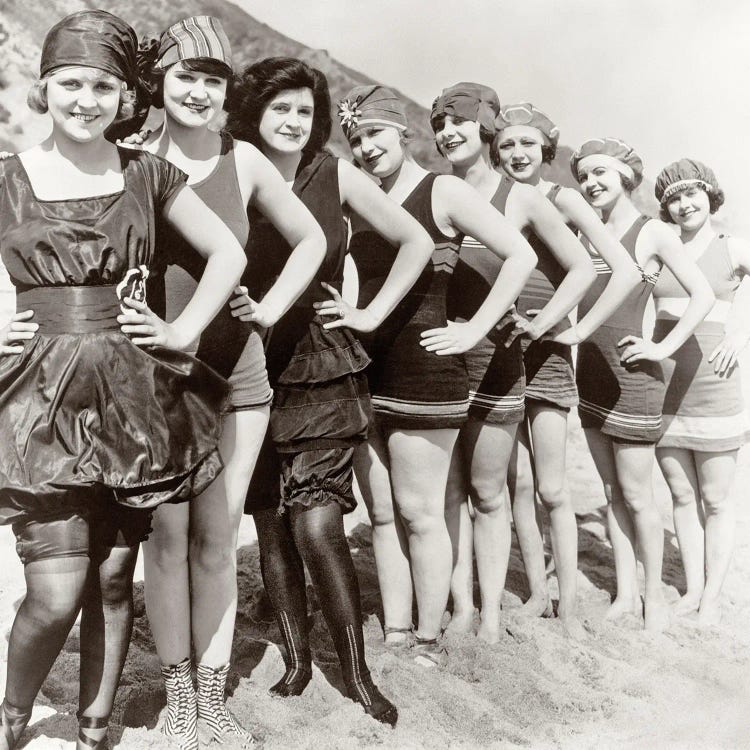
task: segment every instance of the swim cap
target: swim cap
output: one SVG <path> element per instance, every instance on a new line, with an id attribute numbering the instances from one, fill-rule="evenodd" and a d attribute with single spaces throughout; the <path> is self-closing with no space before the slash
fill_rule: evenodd
<path id="1" fill-rule="evenodd" d="M 404 105 L 395 93 L 387 87 L 375 84 L 355 87 L 349 91 L 345 98 L 338 103 L 338 111 L 339 121 L 346 137 L 350 138 L 356 130 L 371 125 L 385 125 L 395 127 L 400 130 L 406 130 L 408 124 Z"/>
<path id="2" fill-rule="evenodd" d="M 618 171 L 632 181 L 635 188 L 640 184 L 643 178 L 643 163 L 637 153 L 626 143 L 618 139 L 606 137 L 606 138 L 588 140 L 572 155 L 570 163 L 572 171 L 577 180 L 579 168 L 586 160 L 595 158 L 601 163 Z"/>
<path id="3" fill-rule="evenodd" d="M 480 84 L 469 82 L 461 82 L 445 89 L 433 102 L 430 118 L 431 126 L 439 116 L 449 115 L 478 122 L 493 134 L 496 130 L 495 119 L 500 109 L 500 104 L 498 96 L 494 89 Z"/>
<path id="4" fill-rule="evenodd" d="M 686 189 L 693 186 L 699 186 L 707 192 L 720 192 L 720 187 L 713 171 L 701 162 L 689 159 L 683 158 L 668 165 L 660 172 L 656 180 L 654 190 L 657 200 L 662 204 L 668 202 L 673 196 Z"/>
<path id="5" fill-rule="evenodd" d="M 496 127 L 498 131 L 510 126 L 521 125 L 532 127 L 540 131 L 547 141 L 547 145 L 557 146 L 559 138 L 559 129 L 544 112 L 536 108 L 533 104 L 526 102 L 509 105 L 502 108 L 496 119 Z"/>

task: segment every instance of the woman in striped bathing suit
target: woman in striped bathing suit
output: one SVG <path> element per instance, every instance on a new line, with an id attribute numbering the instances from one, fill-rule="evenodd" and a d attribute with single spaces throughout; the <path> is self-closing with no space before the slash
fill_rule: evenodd
<path id="1" fill-rule="evenodd" d="M 733 502 L 730 493 L 735 473 L 738 449 L 745 441 L 748 422 L 743 402 L 740 375 L 735 361 L 750 335 L 746 319 L 732 314 L 731 306 L 741 281 L 750 271 L 750 244 L 719 232 L 710 220 L 725 198 L 712 170 L 699 162 L 683 158 L 661 170 L 654 189 L 661 206 L 662 219 L 679 226 L 685 255 L 695 260 L 709 282 L 717 299 L 712 309 L 682 346 L 663 362 L 667 387 L 664 408 L 664 432 L 655 454 L 674 499 L 674 522 L 686 577 L 687 591 L 675 607 L 676 614 L 698 613 L 699 623 L 712 624 L 720 619 L 720 594 L 732 555 L 735 522 Z M 685 311 L 688 296 L 671 273 L 664 270 L 654 290 L 657 315 L 655 337 L 659 341 L 671 331 Z"/>
<path id="2" fill-rule="evenodd" d="M 520 292 L 534 265 L 534 253 L 519 233 L 466 183 L 453 177 L 428 173 L 413 160 L 403 142 L 407 125 L 404 106 L 392 92 L 379 86 L 356 87 L 340 106 L 340 117 L 355 158 L 365 171 L 380 179 L 382 188 L 420 222 L 435 243 L 432 260 L 395 311 L 365 343 L 373 362 L 368 371 L 376 421 L 366 452 L 358 456 L 357 475 L 373 519 L 373 540 L 383 603 L 387 640 L 403 640 L 411 624 L 413 578 L 419 614 L 415 648 L 429 658 L 438 659 L 441 622 L 449 594 L 452 565 L 451 543 L 444 516 L 446 482 L 451 454 L 469 407 L 466 371 L 459 354 L 474 347 L 492 329 Z M 464 233 L 474 236 L 505 261 L 500 273 L 469 320 L 445 328 L 447 290 Z M 389 273 L 396 272 L 393 249 L 381 236 L 359 221 L 354 221 L 350 249 L 360 277 L 360 305 L 367 303 Z"/>
<path id="3" fill-rule="evenodd" d="M 662 434 L 661 415 L 665 389 L 660 363 L 686 341 L 713 304 L 713 293 L 697 266 L 685 255 L 675 234 L 663 223 L 639 214 L 630 196 L 643 177 L 642 161 L 630 146 L 616 139 L 606 138 L 586 141 L 571 158 L 571 168 L 587 201 L 601 212 L 605 226 L 625 247 L 642 275 L 642 281 L 608 320 L 579 345 L 577 367 L 580 417 L 594 462 L 601 477 L 608 502 L 608 527 L 614 554 L 618 594 L 606 614 L 609 619 L 641 611 L 636 564 L 636 544 L 645 569 L 644 624 L 649 631 L 663 629 L 669 618 L 662 591 L 663 528 L 653 499 L 652 478 L 655 444 Z M 662 266 L 668 267 L 691 297 L 681 319 L 659 343 L 643 338 L 643 314 Z M 597 267 L 597 281 L 579 304 L 579 313 L 586 316 L 608 282 L 611 270 L 601 261 Z"/>
<path id="4" fill-rule="evenodd" d="M 542 340 L 522 339 L 526 377 L 526 419 L 520 426 L 516 448 L 508 473 L 515 529 L 522 555 L 531 596 L 521 611 L 537 616 L 550 616 L 553 610 L 547 584 L 541 518 L 537 511 L 536 494 L 549 514 L 551 538 L 559 590 L 558 616 L 571 628 L 576 609 L 577 527 L 566 480 L 567 412 L 578 403 L 570 346 L 583 340 L 611 315 L 641 279 L 627 252 L 605 228 L 598 216 L 577 190 L 550 183 L 541 176 L 542 165 L 554 160 L 559 134 L 558 128 L 544 113 L 528 102 L 503 107 L 497 121 L 498 133 L 491 150 L 493 161 L 515 180 L 537 188 L 558 210 L 572 231 L 582 233 L 612 270 L 608 284 L 589 312 L 571 327 L 566 317 Z M 565 276 L 565 270 L 547 243 L 534 235 L 530 240 L 538 256 L 538 265 L 516 304 L 520 315 L 544 308 L 555 296 Z"/>
<path id="5" fill-rule="evenodd" d="M 523 421 L 525 384 L 522 341 L 513 337 L 520 333 L 536 340 L 555 326 L 574 307 L 595 277 L 589 256 L 548 201 L 532 187 L 521 185 L 494 169 L 490 153 L 501 104 L 494 89 L 475 83 L 460 83 L 444 90 L 432 105 L 431 122 L 438 148 L 451 164 L 454 174 L 464 179 L 529 238 L 536 233 L 555 249 L 559 290 L 532 322 L 507 312 L 495 329 L 464 355 L 469 375 L 470 398 L 469 421 L 463 426 L 454 453 L 447 496 L 447 515 L 455 547 L 457 561 L 452 580 L 453 613 L 451 630 L 464 631 L 470 628 L 473 617 L 472 550 L 476 555 L 481 597 L 481 623 L 477 635 L 488 642 L 498 641 L 500 607 L 511 545 L 510 510 L 505 489 L 506 477 L 519 423 Z M 502 267 L 502 261 L 489 253 L 483 243 L 467 236 L 464 241 L 449 295 L 451 311 L 458 321 L 469 318 Z M 473 530 L 468 507 L 469 497 L 475 512 Z M 571 371 L 568 387 L 576 394 Z M 531 278 L 540 272 L 538 265 Z"/>

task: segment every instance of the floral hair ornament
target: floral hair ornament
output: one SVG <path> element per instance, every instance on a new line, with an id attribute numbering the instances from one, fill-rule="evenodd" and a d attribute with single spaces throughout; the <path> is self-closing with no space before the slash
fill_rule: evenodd
<path id="1" fill-rule="evenodd" d="M 338 106 L 339 122 L 346 137 L 350 138 L 358 129 L 368 126 L 381 125 L 394 127 L 401 131 L 405 131 L 408 125 L 404 105 L 395 93 L 386 87 L 378 85 L 356 86 L 341 100 Z"/>

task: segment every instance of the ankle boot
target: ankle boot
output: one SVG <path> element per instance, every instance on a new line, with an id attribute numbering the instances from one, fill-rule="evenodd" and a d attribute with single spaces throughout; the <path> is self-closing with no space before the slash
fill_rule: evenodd
<path id="1" fill-rule="evenodd" d="M 198 750 L 197 717 L 197 700 L 192 680 L 190 659 L 186 658 L 176 665 L 162 665 L 161 670 L 165 683 L 167 699 L 167 717 L 162 728 L 163 734 L 180 741 L 180 750 Z"/>
<path id="2" fill-rule="evenodd" d="M 0 706 L 0 714 L 2 718 L 2 730 L 3 736 L 8 746 L 11 750 L 15 747 L 23 733 L 32 713 L 33 706 L 26 710 L 20 709 L 9 703 L 6 698 Z"/>
<path id="3" fill-rule="evenodd" d="M 366 713 L 382 723 L 395 727 L 398 717 L 398 711 L 395 705 L 382 695 L 373 682 L 364 657 L 364 641 L 361 627 L 349 623 L 344 629 L 337 632 L 334 642 L 339 658 L 348 697 L 361 704 Z"/>
<path id="4" fill-rule="evenodd" d="M 308 636 L 305 624 L 300 625 L 292 615 L 285 611 L 279 611 L 277 620 L 285 645 L 284 659 L 286 667 L 285 673 L 281 679 L 268 690 L 272 696 L 281 697 L 300 696 L 312 677 L 311 656 Z"/>
<path id="5" fill-rule="evenodd" d="M 230 665 L 217 668 L 202 664 L 198 664 L 197 671 L 198 691 L 197 695 L 198 707 L 198 717 L 207 723 L 213 735 L 213 739 L 220 743 L 228 735 L 234 735 L 243 741 L 243 747 L 251 747 L 255 741 L 252 735 L 242 727 L 230 713 L 225 705 L 225 687 Z"/>

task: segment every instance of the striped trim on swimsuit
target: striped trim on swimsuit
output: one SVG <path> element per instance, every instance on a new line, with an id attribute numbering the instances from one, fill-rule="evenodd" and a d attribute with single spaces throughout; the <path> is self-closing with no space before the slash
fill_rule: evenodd
<path id="1" fill-rule="evenodd" d="M 662 421 L 661 415 L 634 415 L 628 414 L 611 409 L 600 407 L 590 402 L 581 399 L 579 402 L 579 409 L 590 414 L 599 419 L 610 424 L 627 428 L 642 429 L 660 429 Z"/>
<path id="2" fill-rule="evenodd" d="M 468 407 L 469 399 L 445 402 L 430 402 L 396 399 L 373 394 L 371 398 L 373 409 L 378 412 L 403 415 L 429 417 L 430 416 L 465 416 Z"/>

